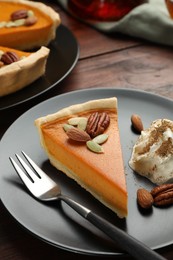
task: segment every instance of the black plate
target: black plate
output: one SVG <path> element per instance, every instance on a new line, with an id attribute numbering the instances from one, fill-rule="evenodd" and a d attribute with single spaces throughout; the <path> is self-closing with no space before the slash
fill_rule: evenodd
<path id="1" fill-rule="evenodd" d="M 55 40 L 51 42 L 48 48 L 50 48 L 50 53 L 47 62 L 46 70 L 45 75 L 41 77 L 27 87 L 13 94 L 7 95 L 9 96 L 0 97 L 0 111 L 5 109 L 10 108 L 27 101 L 33 98 L 38 96 L 46 91 L 47 91 L 62 81 L 71 71 L 74 67 L 78 59 L 79 55 L 79 48 L 76 39 L 70 30 L 61 24 L 57 31 Z"/>
<path id="2" fill-rule="evenodd" d="M 115 225 L 128 232 L 128 233 L 154 249 L 160 248 L 173 242 L 173 207 L 163 209 L 155 208 L 149 212 L 141 212 L 136 203 L 136 191 L 139 187 L 152 188 L 153 186 L 148 180 L 139 176 L 135 175 L 128 165 L 132 147 L 138 136 L 132 132 L 130 118 L 133 113 L 137 113 L 141 115 L 145 127 L 148 127 L 152 121 L 158 118 L 167 118 L 172 119 L 173 103 L 171 100 L 152 94 L 133 90 L 117 89 L 89 89 L 91 90 L 76 91 L 58 96 L 44 102 L 34 107 L 25 113 L 12 124 L 3 137 L 0 146 L 0 166 L 1 170 L 0 181 L 0 193 L 1 199 L 7 209 L 16 220 L 28 230 L 38 237 L 55 246 L 76 252 L 95 255 L 115 255 L 123 253 L 120 249 L 100 231 L 81 217 L 70 208 L 63 203 L 47 205 L 41 203 L 34 199 L 26 190 L 10 164 L 8 157 L 23 150 L 31 156 L 53 179 L 59 183 L 62 189 L 62 193 L 66 194 L 94 211 Z M 40 146 L 38 134 L 33 121 L 38 117 L 52 113 L 64 107 L 69 105 L 86 101 L 92 99 L 110 97 L 117 96 L 119 107 L 119 123 L 128 191 L 129 197 L 129 213 L 126 220 L 120 219 L 112 212 L 101 204 L 88 193 L 73 181 L 57 170 L 50 165 L 44 152 Z"/>

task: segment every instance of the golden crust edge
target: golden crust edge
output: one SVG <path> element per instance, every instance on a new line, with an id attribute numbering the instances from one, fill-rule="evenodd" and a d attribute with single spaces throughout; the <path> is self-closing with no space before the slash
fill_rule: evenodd
<path id="1" fill-rule="evenodd" d="M 19 61 L 15 62 L 0 69 L 0 79 L 1 83 L 0 90 L 0 97 L 3 96 L 13 93 L 25 87 L 33 82 L 45 73 L 45 69 L 48 55 L 49 55 L 50 50 L 46 47 L 42 46 L 39 50 L 33 53 L 29 56 Z M 10 81 L 9 79 L 10 76 Z"/>
<path id="2" fill-rule="evenodd" d="M 35 120 L 35 123 L 37 127 L 47 122 L 49 122 L 55 120 L 59 118 L 69 116 L 78 113 L 83 112 L 88 110 L 101 109 L 117 109 L 117 98 L 115 97 L 111 97 L 109 98 L 99 99 L 87 101 L 83 103 L 79 104 L 72 105 L 68 107 L 62 109 L 56 112 L 39 118 Z"/>

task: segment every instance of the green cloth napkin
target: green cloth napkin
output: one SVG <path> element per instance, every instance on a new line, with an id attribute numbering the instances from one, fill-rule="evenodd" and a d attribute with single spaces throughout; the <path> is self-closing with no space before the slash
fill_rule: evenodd
<path id="1" fill-rule="evenodd" d="M 150 0 L 149 2 L 141 5 L 135 8 L 123 18 L 117 22 L 97 23 L 91 25 L 97 29 L 105 33 L 114 33 L 118 32 L 129 35 L 134 37 L 141 38 L 145 39 L 149 41 L 166 45 L 173 45 L 173 19 L 171 19 L 165 4 L 165 0 Z M 58 2 L 66 9 L 67 1 L 59 0 Z"/>
<path id="2" fill-rule="evenodd" d="M 109 26 L 105 26 L 104 30 L 108 32 L 120 32 L 128 35 L 137 37 L 145 39 L 154 42 L 169 45 L 173 45 L 173 20 L 171 19 L 165 4 L 165 0 L 150 0 L 149 3 L 144 4 L 134 9 L 122 19 L 118 22 Z"/>

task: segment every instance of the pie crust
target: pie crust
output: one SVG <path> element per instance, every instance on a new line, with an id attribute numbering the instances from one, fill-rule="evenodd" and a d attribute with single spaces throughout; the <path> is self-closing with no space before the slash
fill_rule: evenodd
<path id="1" fill-rule="evenodd" d="M 14 62 L 1 68 L 0 69 L 0 97 L 13 93 L 25 87 L 36 80 L 37 79 L 45 73 L 45 70 L 47 58 L 49 54 L 49 49 L 46 47 L 41 47 L 38 51 L 31 53 L 26 57 L 16 62 Z M 16 50 L 10 49 L 8 50 L 16 52 Z"/>

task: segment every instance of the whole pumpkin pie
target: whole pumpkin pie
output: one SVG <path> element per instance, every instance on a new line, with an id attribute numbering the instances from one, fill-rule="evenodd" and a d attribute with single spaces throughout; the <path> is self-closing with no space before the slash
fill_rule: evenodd
<path id="1" fill-rule="evenodd" d="M 46 64 L 48 55 L 49 55 L 49 49 L 46 47 L 42 47 L 38 50 L 32 53 L 33 52 L 27 52 L 21 51 L 14 49 L 1 46 L 0 47 L 0 97 L 13 93 L 27 86 L 45 73 Z"/>
<path id="2" fill-rule="evenodd" d="M 123 161 L 118 124 L 118 115 L 117 100 L 114 96 L 113 98 L 100 99 L 90 101 L 80 104 L 73 105 L 65 108 L 55 113 L 41 117 L 35 120 L 36 127 L 38 128 L 41 143 L 46 152 L 51 163 L 53 165 L 59 170 L 63 172 L 68 176 L 73 179 L 106 206 L 116 213 L 120 217 L 127 217 L 127 192 Z"/>
<path id="3" fill-rule="evenodd" d="M 0 45 L 3 46 L 14 48 L 22 50 L 28 50 L 42 46 L 46 46 L 54 39 L 56 34 L 56 30 L 60 23 L 60 19 L 59 14 L 50 7 L 40 2 L 29 1 L 25 0 L 1 0 L 0 3 Z"/>

